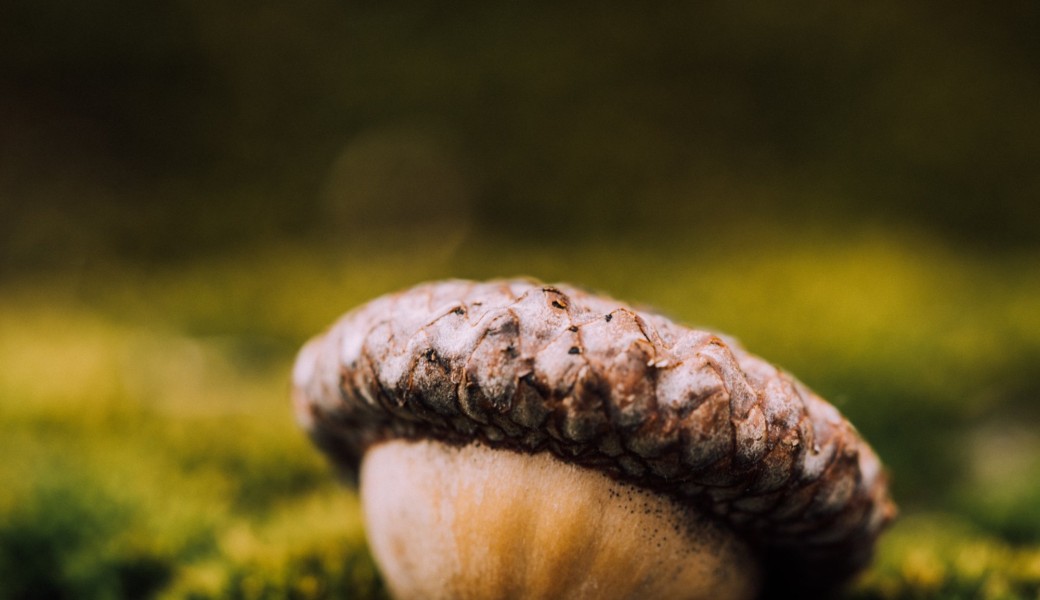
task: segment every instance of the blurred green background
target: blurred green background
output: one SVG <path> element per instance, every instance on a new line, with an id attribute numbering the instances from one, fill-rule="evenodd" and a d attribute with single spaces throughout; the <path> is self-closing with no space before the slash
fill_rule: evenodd
<path id="1" fill-rule="evenodd" d="M 385 2 L 208 3 L 197 0 L 58 2 L 7 1 L 0 6 L 0 457 L 0 598 L 378 598 L 386 594 L 365 549 L 357 502 L 295 428 L 288 406 L 288 371 L 296 348 L 344 311 L 377 295 L 432 278 L 529 276 L 584 285 L 729 334 L 799 376 L 846 413 L 889 464 L 903 516 L 882 542 L 877 562 L 849 593 L 856 598 L 1040 598 L 1040 35 L 1040 7 L 1034 2 L 725 3 Z"/>

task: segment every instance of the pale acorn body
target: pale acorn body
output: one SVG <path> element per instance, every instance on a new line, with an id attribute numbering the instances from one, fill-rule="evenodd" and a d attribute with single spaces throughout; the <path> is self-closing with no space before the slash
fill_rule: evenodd
<path id="1" fill-rule="evenodd" d="M 586 599 L 590 600 L 697 599 L 748 599 L 757 589 L 758 575 L 751 550 L 728 529 L 690 509 L 683 509 L 669 499 L 564 462 L 545 452 L 529 456 L 476 444 L 456 448 L 438 442 L 393 440 L 373 446 L 362 461 L 360 485 L 370 546 L 395 597 L 403 599 L 518 600 Z"/>

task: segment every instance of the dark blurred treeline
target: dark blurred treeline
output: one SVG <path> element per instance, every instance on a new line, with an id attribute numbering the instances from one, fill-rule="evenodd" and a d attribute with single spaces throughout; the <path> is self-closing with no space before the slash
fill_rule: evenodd
<path id="1" fill-rule="evenodd" d="M 1036 2 L 968 3 L 943 1 L 848 3 L 809 0 L 790 2 L 360 2 L 356 1 L 240 2 L 94 0 L 90 2 L 6 0 L 0 10 L 0 273 L 59 266 L 95 255 L 161 261 L 241 247 L 283 237 L 325 240 L 436 223 L 462 224 L 493 236 L 588 239 L 618 236 L 710 236 L 755 220 L 793 227 L 806 220 L 838 228 L 867 222 L 927 228 L 958 243 L 992 247 L 1034 245 L 1040 237 L 1040 14 Z"/>

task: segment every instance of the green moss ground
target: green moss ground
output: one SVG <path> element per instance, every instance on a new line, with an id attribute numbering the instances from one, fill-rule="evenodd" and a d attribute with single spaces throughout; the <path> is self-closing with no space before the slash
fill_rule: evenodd
<path id="1" fill-rule="evenodd" d="M 130 266 L 102 265 L 0 288 L 0 516 L 0 598 L 378 598 L 386 595 L 366 550 L 356 497 L 341 484 L 296 428 L 288 408 L 288 373 L 295 348 L 342 312 L 371 297 L 433 277 L 531 274 L 550 281 L 564 279 L 658 308 L 688 323 L 711 326 L 736 335 L 752 350 L 783 365 L 840 406 L 889 463 L 903 516 L 883 539 L 875 565 L 849 593 L 856 598 L 1040 598 L 1040 375 L 1040 257 L 1026 253 L 983 256 L 910 235 L 866 230 L 842 236 L 809 232 L 777 240 L 751 230 L 738 239 L 660 247 L 550 244 L 534 247 L 461 236 L 388 247 L 374 238 L 334 248 L 279 246 L 147 273 Z"/>

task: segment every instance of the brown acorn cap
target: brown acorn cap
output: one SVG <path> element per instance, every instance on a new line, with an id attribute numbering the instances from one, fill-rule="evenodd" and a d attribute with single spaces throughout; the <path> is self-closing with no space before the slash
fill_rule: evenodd
<path id="1" fill-rule="evenodd" d="M 658 315 L 564 285 L 549 286 L 526 280 L 484 282 L 452 281 L 429 283 L 375 300 L 351 312 L 302 349 L 293 374 L 296 417 L 313 439 L 349 477 L 356 477 L 362 455 L 371 444 L 390 439 L 432 439 L 462 445 L 474 442 L 527 453 L 549 451 L 563 460 L 666 495 L 716 516 L 757 549 L 769 585 L 826 591 L 840 585 L 868 563 L 877 536 L 896 513 L 878 457 L 839 412 L 790 375 L 714 333 L 686 328 Z"/>

